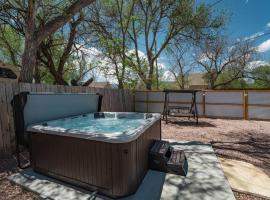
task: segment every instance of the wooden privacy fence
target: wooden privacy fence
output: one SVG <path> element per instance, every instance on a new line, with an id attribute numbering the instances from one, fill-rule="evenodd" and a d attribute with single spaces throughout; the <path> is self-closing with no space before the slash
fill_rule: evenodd
<path id="1" fill-rule="evenodd" d="M 49 85 L 39 84 L 15 83 L 0 83 L 0 156 L 6 156 L 10 155 L 14 151 L 15 143 L 15 136 L 13 118 L 12 107 L 10 103 L 14 95 L 24 91 L 35 92 L 47 92 L 70 93 L 87 93 L 91 92 L 103 94 L 102 111 L 119 111 L 117 112 L 125 111 L 134 111 L 133 91 L 125 90 L 108 89 L 74 86 Z"/>
<path id="2" fill-rule="evenodd" d="M 206 90 L 197 93 L 197 103 L 198 111 L 199 115 L 204 117 L 223 118 L 247 119 L 262 120 L 270 120 L 270 90 Z M 160 91 L 135 91 L 135 111 L 140 112 L 155 112 L 162 113 L 164 104 L 164 92 Z M 183 94 L 171 93 L 169 97 L 170 101 L 170 105 L 190 106 L 191 102 L 191 94 Z"/>

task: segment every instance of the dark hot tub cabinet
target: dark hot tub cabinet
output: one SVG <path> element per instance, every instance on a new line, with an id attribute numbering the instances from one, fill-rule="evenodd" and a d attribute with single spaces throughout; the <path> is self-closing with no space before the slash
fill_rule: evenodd
<path id="1" fill-rule="evenodd" d="M 100 112 L 102 96 L 98 94 L 66 94 L 44 93 L 21 93 L 13 98 L 13 102 L 17 141 L 18 143 L 29 147 L 31 167 L 35 171 L 83 188 L 95 191 L 114 198 L 126 196 L 134 193 L 142 181 L 148 169 L 149 152 L 155 140 L 161 140 L 161 127 L 160 116 L 156 114 L 130 113 L 107 113 Z M 107 116 L 123 118 L 142 117 L 145 119 L 145 123 L 136 129 L 116 135 L 112 134 L 76 132 L 61 128 L 48 128 L 49 121 L 62 119 L 61 124 L 69 123 L 73 118 L 82 117 L 90 117 L 90 115 L 98 118 Z"/>

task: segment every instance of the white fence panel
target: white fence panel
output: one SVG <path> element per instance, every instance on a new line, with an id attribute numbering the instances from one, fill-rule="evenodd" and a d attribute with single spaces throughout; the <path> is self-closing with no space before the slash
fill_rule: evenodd
<path id="1" fill-rule="evenodd" d="M 147 103 L 141 102 L 135 102 L 135 112 L 147 112 Z"/>
<path id="2" fill-rule="evenodd" d="M 248 118 L 251 119 L 265 119 L 269 120 L 270 118 L 270 91 L 248 91 Z"/>
<path id="3" fill-rule="evenodd" d="M 191 102 L 192 100 L 192 94 L 186 93 L 169 93 L 168 97 L 170 102 Z"/>
<path id="4" fill-rule="evenodd" d="M 217 90 L 213 91 L 203 91 L 197 93 L 197 107 L 199 116 L 222 118 L 239 118 L 243 119 L 247 117 L 247 119 L 255 119 L 270 120 L 270 90 L 251 90 L 247 91 L 248 96 L 245 102 L 244 95 L 245 91 L 238 90 L 234 91 L 230 91 L 222 90 L 218 91 Z M 163 111 L 165 96 L 164 92 L 135 92 L 135 110 L 138 112 L 145 112 L 162 113 Z M 170 105 L 176 105 L 185 107 L 189 107 L 192 99 L 192 95 L 184 93 L 170 93 L 169 96 Z"/>
<path id="5" fill-rule="evenodd" d="M 147 92 L 135 92 L 135 101 L 147 101 Z"/>
<path id="6" fill-rule="evenodd" d="M 243 91 L 206 91 L 205 94 L 205 116 L 207 117 L 211 117 L 232 118 L 243 118 L 244 112 L 243 105 L 244 101 L 243 96 Z"/>
<path id="7" fill-rule="evenodd" d="M 163 103 L 149 103 L 148 106 L 148 112 L 155 113 L 163 113 L 163 109 L 164 105 Z"/>
<path id="8" fill-rule="evenodd" d="M 189 107 L 192 105 L 190 104 L 176 103 L 171 103 L 168 105 L 174 106 Z M 198 115 L 203 115 L 203 105 L 199 104 L 197 104 L 197 107 Z"/>
<path id="9" fill-rule="evenodd" d="M 248 91 L 248 103 L 251 104 L 260 104 L 269 105 L 270 107 L 270 90 L 269 92 L 267 91 Z"/>
<path id="10" fill-rule="evenodd" d="M 270 118 L 270 107 L 263 107 L 253 106 L 249 106 L 248 117 L 250 119 L 260 119 L 269 120 Z"/>
<path id="11" fill-rule="evenodd" d="M 206 117 L 216 117 L 227 118 L 225 117 L 232 118 L 242 118 L 243 116 L 243 106 L 237 106 L 219 105 L 206 105 L 205 112 Z"/>
<path id="12" fill-rule="evenodd" d="M 204 92 L 197 92 L 196 97 L 196 102 L 199 103 L 203 103 L 203 98 Z"/>
<path id="13" fill-rule="evenodd" d="M 203 105 L 201 104 L 197 104 L 197 108 L 198 114 L 199 116 L 203 116 Z"/>
<path id="14" fill-rule="evenodd" d="M 148 95 L 148 101 L 159 101 L 163 102 L 165 99 L 165 94 L 162 92 L 149 92 Z"/>
<path id="15" fill-rule="evenodd" d="M 236 104 L 243 104 L 243 92 L 241 91 L 234 91 L 230 92 L 222 91 L 209 91 L 205 92 L 205 97 L 206 103 L 213 103 Z"/>

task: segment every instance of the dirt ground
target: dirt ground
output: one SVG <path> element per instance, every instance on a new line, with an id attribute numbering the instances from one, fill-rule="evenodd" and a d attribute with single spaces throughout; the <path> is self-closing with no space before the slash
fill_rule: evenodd
<path id="1" fill-rule="evenodd" d="M 212 144 L 217 155 L 217 156 L 230 158 L 238 160 L 242 160 L 253 164 L 263 169 L 266 173 L 270 175 L 270 122 L 256 121 L 233 120 L 213 119 L 209 119 L 203 118 L 199 120 L 199 124 L 197 126 L 194 122 L 184 119 L 174 118 L 170 118 L 169 123 L 162 122 L 162 137 L 168 139 L 199 141 L 210 143 Z M 10 158 L 8 159 L 0 159 L 0 200 L 29 200 L 38 199 L 38 197 L 34 194 L 25 190 L 18 186 L 10 183 L 6 178 L 9 174 L 17 172 L 16 163 L 14 158 Z M 266 200 L 263 198 L 257 197 L 252 195 L 241 193 L 234 191 L 234 194 L 237 200 Z"/>

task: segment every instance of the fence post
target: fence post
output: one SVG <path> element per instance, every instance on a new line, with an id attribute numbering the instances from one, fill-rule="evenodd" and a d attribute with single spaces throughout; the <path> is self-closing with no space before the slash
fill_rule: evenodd
<path id="1" fill-rule="evenodd" d="M 203 107 L 203 117 L 205 117 L 205 105 L 206 107 L 205 102 L 205 95 L 206 95 L 205 91 L 203 91 L 202 95 L 202 99 L 203 103 L 202 101 Z"/>
<path id="2" fill-rule="evenodd" d="M 242 117 L 246 120 L 248 120 L 248 91 L 244 90 L 243 91 L 243 105 L 244 117 Z"/>

